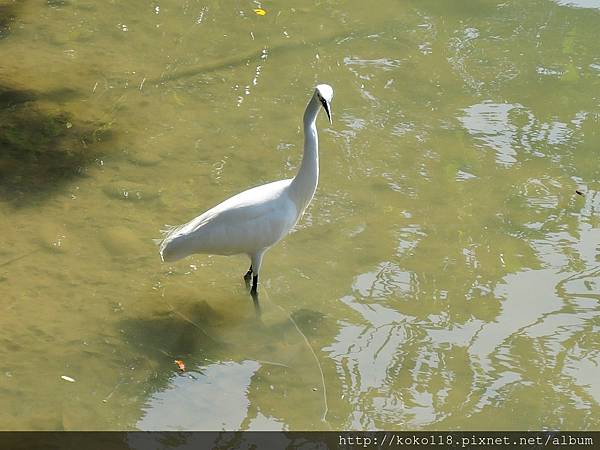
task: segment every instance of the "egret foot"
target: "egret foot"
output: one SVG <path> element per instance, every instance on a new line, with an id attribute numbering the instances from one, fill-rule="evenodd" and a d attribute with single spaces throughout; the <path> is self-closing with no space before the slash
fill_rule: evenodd
<path id="1" fill-rule="evenodd" d="M 250 281 L 252 274 L 252 265 L 251 265 L 247 273 L 243 276 L 246 286 L 247 289 L 250 288 Z"/>

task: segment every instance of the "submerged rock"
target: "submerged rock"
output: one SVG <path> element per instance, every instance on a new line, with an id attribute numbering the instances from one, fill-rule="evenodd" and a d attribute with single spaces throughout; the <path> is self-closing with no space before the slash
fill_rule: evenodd
<path id="1" fill-rule="evenodd" d="M 144 167 L 149 167 L 158 165 L 161 162 L 162 158 L 158 156 L 144 153 L 135 153 L 127 155 L 128 161 L 136 165 Z"/>
<path id="2" fill-rule="evenodd" d="M 136 255 L 143 254 L 144 250 L 144 245 L 139 236 L 138 236 L 130 229 L 124 226 L 115 226 L 103 229 L 100 233 L 100 241 L 107 251 L 114 256 Z"/>
<path id="3" fill-rule="evenodd" d="M 39 234 L 38 239 L 40 244 L 44 249 L 59 253 L 65 252 L 68 248 L 69 241 L 64 227 L 52 225 L 48 225 L 38 230 Z"/>

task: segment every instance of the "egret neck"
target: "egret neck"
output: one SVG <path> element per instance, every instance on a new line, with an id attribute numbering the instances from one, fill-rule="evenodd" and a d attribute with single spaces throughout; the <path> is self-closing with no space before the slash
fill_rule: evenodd
<path id="1" fill-rule="evenodd" d="M 291 195 L 299 209 L 300 214 L 306 207 L 310 202 L 317 188 L 319 173 L 318 142 L 318 137 L 316 125 L 316 119 L 321 105 L 316 95 L 313 96 L 307 106 L 303 119 L 304 131 L 304 150 L 302 162 L 298 172 L 291 184 L 290 189 Z"/>

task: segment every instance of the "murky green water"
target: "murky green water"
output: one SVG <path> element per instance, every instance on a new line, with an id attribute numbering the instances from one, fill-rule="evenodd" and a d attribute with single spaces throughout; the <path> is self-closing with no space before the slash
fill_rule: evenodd
<path id="1" fill-rule="evenodd" d="M 600 262 L 600 122 L 600 4 L 591 0 L 477 1 L 382 1 L 374 5 L 325 2 L 278 3 L 197 1 L 5 1 L 0 2 L 0 234 L 0 287 L 2 294 L 0 322 L 0 422 L 2 429 L 586 429 L 600 429 Z M 248 265 L 246 258 L 194 256 L 176 264 L 162 265 L 153 242 L 163 225 L 181 223 L 246 187 L 294 175 L 302 153 L 301 115 L 315 83 L 326 82 L 335 88 L 333 127 L 320 117 L 321 177 L 318 193 L 296 232 L 267 254 L 262 271 L 262 315 L 257 317 L 241 278 Z M 174 359 L 183 359 L 188 372 L 179 373 Z M 252 11 L 260 6 L 268 12 L 262 17 Z"/>

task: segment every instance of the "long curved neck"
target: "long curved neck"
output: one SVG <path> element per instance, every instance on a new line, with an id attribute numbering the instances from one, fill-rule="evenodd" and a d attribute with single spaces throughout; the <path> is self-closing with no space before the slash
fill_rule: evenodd
<path id="1" fill-rule="evenodd" d="M 304 128 L 304 150 L 302 162 L 298 172 L 291 184 L 291 192 L 294 199 L 302 211 L 310 202 L 317 188 L 319 172 L 318 147 L 318 138 L 316 124 L 316 119 L 320 108 L 320 104 L 316 96 L 313 96 L 308 104 L 304 114 L 303 122 Z"/>

